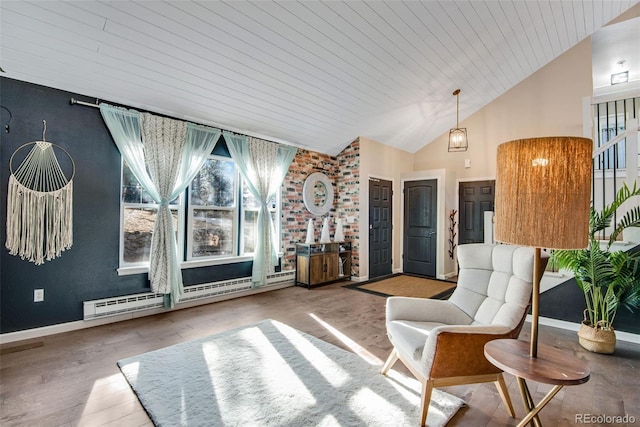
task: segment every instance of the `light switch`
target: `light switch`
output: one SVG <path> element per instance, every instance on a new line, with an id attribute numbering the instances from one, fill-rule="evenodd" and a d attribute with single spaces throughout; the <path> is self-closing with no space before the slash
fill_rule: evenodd
<path id="1" fill-rule="evenodd" d="M 469 159 L 465 159 L 465 168 L 470 168 L 471 166 L 471 160 Z"/>

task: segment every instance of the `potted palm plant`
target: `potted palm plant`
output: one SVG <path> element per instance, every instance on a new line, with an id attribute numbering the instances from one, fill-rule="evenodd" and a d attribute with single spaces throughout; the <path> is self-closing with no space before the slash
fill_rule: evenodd
<path id="1" fill-rule="evenodd" d="M 592 207 L 590 212 L 589 241 L 587 248 L 578 250 L 558 250 L 553 253 L 552 260 L 560 267 L 572 272 L 585 297 L 586 307 L 582 324 L 578 334 L 580 344 L 589 351 L 606 354 L 614 353 L 616 339 L 613 324 L 619 307 L 624 306 L 631 310 L 640 307 L 640 252 L 634 251 L 612 250 L 612 246 L 624 229 L 640 226 L 640 206 L 636 205 L 626 212 L 614 227 L 608 241 L 602 245 L 597 236 L 610 226 L 618 208 L 628 200 L 640 195 L 640 190 L 635 183 L 632 190 L 625 184 L 617 193 L 614 201 L 598 212 Z"/>

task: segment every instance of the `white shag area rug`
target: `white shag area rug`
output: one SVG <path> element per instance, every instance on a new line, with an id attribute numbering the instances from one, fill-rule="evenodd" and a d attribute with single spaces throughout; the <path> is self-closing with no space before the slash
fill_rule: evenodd
<path id="1" fill-rule="evenodd" d="M 417 426 L 419 417 L 420 385 L 418 381 L 391 370 L 387 378 L 379 373 L 380 366 L 371 365 L 359 356 L 273 320 L 266 320 L 259 323 L 120 360 L 118 365 L 156 426 Z M 444 426 L 464 403 L 461 399 L 436 389 L 432 395 L 427 423 L 429 427 Z"/>

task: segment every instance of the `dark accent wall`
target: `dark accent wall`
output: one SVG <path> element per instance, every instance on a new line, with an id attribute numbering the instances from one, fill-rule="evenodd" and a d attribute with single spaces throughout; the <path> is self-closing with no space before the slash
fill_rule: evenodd
<path id="1" fill-rule="evenodd" d="M 583 319 L 583 311 L 586 307 L 584 295 L 575 280 L 572 278 L 565 282 L 541 294 L 539 315 L 545 317 L 557 319 L 575 323 L 581 323 Z M 613 326 L 615 330 L 627 332 L 636 334 L 640 334 L 640 313 L 630 311 L 625 307 L 619 307 Z"/>
<path id="2" fill-rule="evenodd" d="M 146 292 L 150 291 L 147 274 L 118 276 L 120 169 L 121 158 L 98 109 L 70 104 L 70 97 L 92 103 L 94 99 L 80 95 L 2 77 L 0 81 L 0 104 L 12 112 L 9 134 L 3 129 L 9 114 L 1 108 L 0 147 L 0 224 L 2 245 L 0 259 L 0 332 L 5 333 L 79 320 L 83 317 L 83 301 Z M 62 147 L 73 157 L 76 165 L 76 174 L 74 179 L 73 222 L 74 244 L 58 258 L 38 266 L 11 255 L 4 245 L 6 238 L 7 191 L 10 157 L 17 148 L 26 143 L 42 139 L 42 120 L 47 122 L 46 140 Z M 183 270 L 184 286 L 242 277 L 251 276 L 251 262 L 232 264 Z M 33 289 L 45 289 L 44 302 L 33 303 Z"/>

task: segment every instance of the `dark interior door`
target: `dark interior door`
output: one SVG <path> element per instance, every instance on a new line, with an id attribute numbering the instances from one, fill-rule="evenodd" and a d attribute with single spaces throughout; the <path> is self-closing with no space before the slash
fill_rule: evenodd
<path id="1" fill-rule="evenodd" d="M 437 180 L 422 180 L 406 182 L 404 188 L 404 225 L 403 272 L 432 277 L 436 277 L 436 244 L 437 218 L 436 214 L 437 204 Z"/>
<path id="2" fill-rule="evenodd" d="M 495 180 L 489 180 L 485 181 L 465 182 L 460 183 L 459 192 L 459 213 L 458 236 L 458 244 L 475 243 L 480 243 L 484 242 L 484 211 L 494 211 L 495 185 Z"/>
<path id="3" fill-rule="evenodd" d="M 392 270 L 392 182 L 378 179 L 369 179 L 369 279 L 391 274 Z"/>

